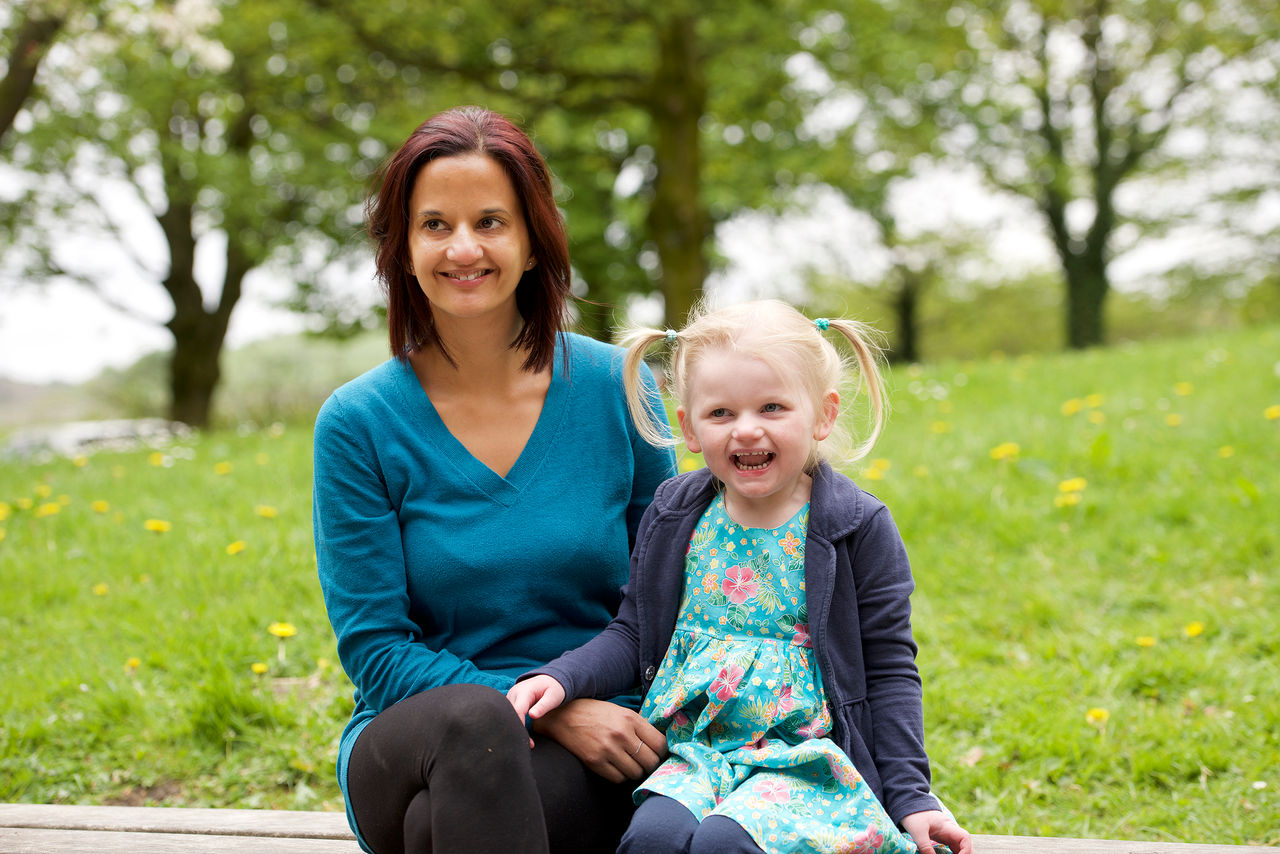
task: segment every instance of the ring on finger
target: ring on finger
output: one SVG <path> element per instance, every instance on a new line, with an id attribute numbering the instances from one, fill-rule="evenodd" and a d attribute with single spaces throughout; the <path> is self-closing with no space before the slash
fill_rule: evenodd
<path id="1" fill-rule="evenodd" d="M 630 753 L 629 755 L 634 758 L 639 752 L 643 746 L 643 740 L 640 740 L 635 750 Z"/>

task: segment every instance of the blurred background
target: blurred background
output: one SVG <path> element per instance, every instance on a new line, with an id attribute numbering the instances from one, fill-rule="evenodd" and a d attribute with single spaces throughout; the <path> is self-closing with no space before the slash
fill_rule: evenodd
<path id="1" fill-rule="evenodd" d="M 990 2 L 903 0 L 501 0 L 13 0 L 0 7 L 0 432 L 38 421 L 159 415 L 202 428 L 244 419 L 308 418 L 333 386 L 387 357 L 361 204 L 380 163 L 430 113 L 471 102 L 508 114 L 528 130 L 554 171 L 570 233 L 580 330 L 605 339 L 626 319 L 677 325 L 697 298 L 783 297 L 815 313 L 852 315 L 884 329 L 894 361 L 915 362 L 1113 345 L 1133 340 L 1280 322 L 1280 19 L 1275 0 L 994 0 Z"/>

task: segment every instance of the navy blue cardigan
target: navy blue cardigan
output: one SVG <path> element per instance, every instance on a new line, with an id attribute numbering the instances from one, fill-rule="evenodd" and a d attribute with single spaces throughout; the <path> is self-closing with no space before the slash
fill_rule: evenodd
<path id="1" fill-rule="evenodd" d="M 895 822 L 914 812 L 939 808 L 930 791 L 930 768 L 924 746 L 921 680 L 915 662 L 916 650 L 910 627 L 910 598 L 914 585 L 904 545 L 886 506 L 823 462 L 814 474 L 805 555 L 805 576 L 810 634 L 835 725 L 831 737 L 849 756 Z M 599 636 L 533 672 L 553 675 L 566 689 L 566 700 L 581 697 L 608 698 L 634 688 L 639 677 L 641 691 L 648 692 L 672 637 L 683 590 L 685 557 L 693 530 L 715 493 L 716 485 L 708 470 L 703 469 L 664 481 L 642 519 L 619 614 Z"/>

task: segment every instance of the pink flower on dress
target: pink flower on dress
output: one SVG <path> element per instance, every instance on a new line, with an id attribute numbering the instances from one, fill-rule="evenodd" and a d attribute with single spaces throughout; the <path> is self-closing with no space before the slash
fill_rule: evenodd
<path id="1" fill-rule="evenodd" d="M 770 779 L 758 781 L 754 784 L 753 789 L 762 799 L 775 803 L 784 803 L 790 801 L 791 793 L 789 786 L 782 780 Z"/>
<path id="2" fill-rule="evenodd" d="M 854 786 L 862 779 L 856 770 L 850 763 L 841 761 L 838 757 L 832 756 L 827 756 L 828 763 L 833 776 L 837 781 L 846 786 L 850 787 Z"/>
<path id="3" fill-rule="evenodd" d="M 780 713 L 785 714 L 790 713 L 795 707 L 795 701 L 793 697 L 793 687 L 790 685 L 783 685 L 780 691 L 777 700 L 777 709 Z"/>
<path id="4" fill-rule="evenodd" d="M 749 567 L 733 566 L 725 570 L 725 578 L 721 584 L 722 590 L 729 600 L 735 604 L 741 604 L 756 596 L 759 590 L 759 584 L 754 580 L 754 573 Z"/>
<path id="5" fill-rule="evenodd" d="M 846 850 L 853 854 L 875 854 L 885 842 L 883 834 L 877 829 L 872 827 L 861 833 L 855 835 L 852 848 Z"/>
<path id="6" fill-rule="evenodd" d="M 804 648 L 812 648 L 808 624 L 798 622 L 793 626 L 794 635 L 791 641 L 792 644 Z"/>
<path id="7" fill-rule="evenodd" d="M 736 696 L 739 684 L 745 673 L 743 668 L 733 663 L 723 668 L 710 686 L 709 690 L 718 700 L 727 701 Z"/>
<path id="8" fill-rule="evenodd" d="M 821 738 L 827 734 L 828 730 L 821 716 L 820 716 L 804 726 L 800 727 L 798 731 L 800 735 L 807 739 Z"/>

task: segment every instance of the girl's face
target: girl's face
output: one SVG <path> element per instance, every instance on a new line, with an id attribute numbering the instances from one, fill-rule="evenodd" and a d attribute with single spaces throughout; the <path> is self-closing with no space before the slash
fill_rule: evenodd
<path id="1" fill-rule="evenodd" d="M 498 161 L 484 154 L 467 154 L 434 159 L 418 172 L 410 199 L 410 231 L 409 248 L 413 273 L 430 304 L 437 323 L 453 318 L 491 317 L 504 323 L 519 320 L 514 294 L 524 272 L 534 265 L 529 235 L 515 187 Z"/>
<path id="2" fill-rule="evenodd" d="M 774 368 L 758 358 L 724 349 L 712 349 L 701 354 L 691 366 L 687 384 L 687 405 L 676 408 L 679 425 L 689 449 L 702 453 L 708 469 L 724 484 L 730 512 L 736 522 L 753 527 L 775 527 L 786 522 L 808 499 L 811 480 L 804 470 L 814 444 L 830 434 L 838 408 L 838 394 L 832 389 L 823 396 L 820 408 L 780 376 Z"/>

